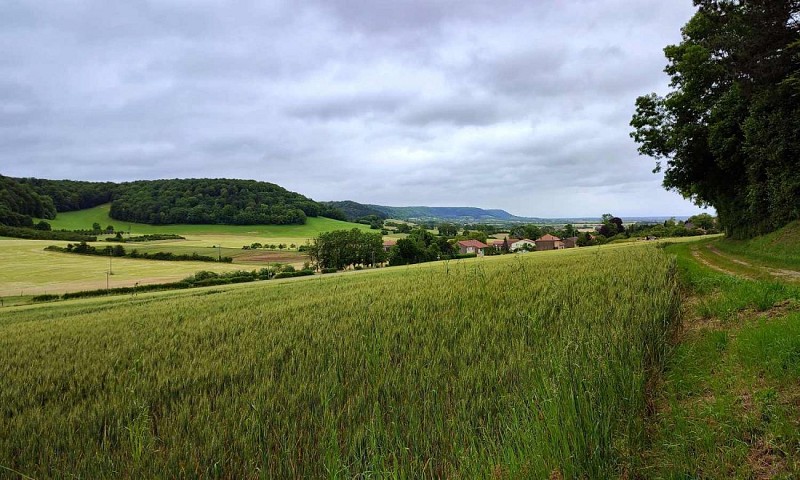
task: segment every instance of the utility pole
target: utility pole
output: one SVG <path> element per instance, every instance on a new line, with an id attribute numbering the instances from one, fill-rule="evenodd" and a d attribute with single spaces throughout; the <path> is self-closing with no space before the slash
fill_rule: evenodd
<path id="1" fill-rule="evenodd" d="M 106 272 L 107 281 L 107 285 L 106 289 L 109 290 L 109 272 Z"/>

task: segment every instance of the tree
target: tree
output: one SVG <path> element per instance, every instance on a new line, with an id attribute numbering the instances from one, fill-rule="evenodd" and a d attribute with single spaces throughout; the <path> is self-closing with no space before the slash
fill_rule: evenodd
<path id="1" fill-rule="evenodd" d="M 578 233 L 577 229 L 571 224 L 566 224 L 563 228 L 560 237 L 562 238 L 566 238 L 575 237 L 579 234 Z"/>
<path id="2" fill-rule="evenodd" d="M 437 226 L 437 229 L 440 235 L 450 237 L 455 237 L 458 233 L 458 226 L 450 223 L 442 223 Z"/>
<path id="3" fill-rule="evenodd" d="M 46 231 L 50 231 L 51 229 L 51 225 L 47 222 L 43 220 L 41 221 L 40 221 L 35 225 L 35 229 L 40 230 Z"/>
<path id="4" fill-rule="evenodd" d="M 695 215 L 688 218 L 688 222 L 692 223 L 697 227 L 706 230 L 712 230 L 714 227 L 715 221 L 714 217 L 707 213 L 700 213 L 702 214 Z"/>
<path id="5" fill-rule="evenodd" d="M 92 228 L 93 231 L 96 232 L 100 232 L 101 230 L 101 226 L 98 222 L 94 222 Z"/>
<path id="6" fill-rule="evenodd" d="M 602 225 L 600 228 L 599 233 L 605 237 L 610 238 L 618 234 L 625 232 L 625 228 L 621 219 L 610 214 L 602 214 Z"/>
<path id="7" fill-rule="evenodd" d="M 385 257 L 381 235 L 363 232 L 357 229 L 321 233 L 307 248 L 312 261 L 321 269 L 332 268 L 341 269 L 353 265 L 372 265 L 383 262 Z"/>
<path id="8" fill-rule="evenodd" d="M 714 206 L 725 232 L 735 237 L 747 237 L 772 230 L 800 217 L 800 170 L 797 163 L 800 141 L 795 129 L 800 122 L 800 21 L 800 0 L 693 0 L 698 10 L 682 31 L 682 43 L 665 47 L 672 91 L 663 97 L 653 94 L 638 97 L 631 125 L 634 129 L 631 135 L 639 144 L 639 152 L 656 159 L 656 171 L 664 170 L 664 186 L 703 206 Z"/>

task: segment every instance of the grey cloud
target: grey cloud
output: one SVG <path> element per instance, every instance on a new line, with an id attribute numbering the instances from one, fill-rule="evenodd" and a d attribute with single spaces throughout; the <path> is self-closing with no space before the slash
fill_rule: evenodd
<path id="1" fill-rule="evenodd" d="M 598 214 L 613 208 L 680 214 L 695 208 L 674 194 L 661 191 L 649 160 L 638 158 L 627 125 L 636 95 L 665 89 L 662 46 L 679 40 L 679 29 L 692 13 L 691 1 L 665 2 L 657 0 L 543 1 L 422 0 L 392 1 L 318 0 L 303 2 L 249 0 L 226 5 L 214 2 L 93 0 L 24 2 L 6 1 L 0 23 L 0 174 L 102 180 L 191 176 L 252 178 L 275 182 L 322 201 L 349 198 L 370 203 L 466 205 L 507 209 L 519 215 L 556 216 Z M 651 204 L 640 207 L 644 194 Z"/>

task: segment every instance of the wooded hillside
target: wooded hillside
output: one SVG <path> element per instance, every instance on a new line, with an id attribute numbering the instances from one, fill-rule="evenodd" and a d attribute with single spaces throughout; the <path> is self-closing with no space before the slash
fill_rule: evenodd
<path id="1" fill-rule="evenodd" d="M 32 217 L 52 219 L 56 213 L 84 209 L 111 202 L 110 217 L 117 220 L 151 224 L 236 224 L 240 225 L 261 224 L 304 224 L 307 217 L 323 216 L 336 219 L 345 219 L 344 214 L 334 207 L 321 204 L 297 193 L 291 192 L 275 184 L 250 180 L 220 179 L 183 179 L 140 181 L 126 183 L 96 182 L 0 177 L 3 187 L 0 191 L 0 223 L 13 226 L 32 226 Z"/>
<path id="2" fill-rule="evenodd" d="M 9 177 L 0 176 L 0 224 L 22 227 L 33 227 L 32 217 L 45 218 L 54 218 L 56 214 L 56 209 L 51 198 L 39 194 L 27 184 L 20 183 Z"/>
<path id="3" fill-rule="evenodd" d="M 114 197 L 110 212 L 112 219 L 153 224 L 169 224 L 173 223 L 192 224 L 304 224 L 307 217 L 325 216 L 332 213 L 330 209 L 304 196 L 287 190 L 275 184 L 248 180 L 212 179 L 170 180 L 140 181 L 122 185 L 118 193 Z"/>

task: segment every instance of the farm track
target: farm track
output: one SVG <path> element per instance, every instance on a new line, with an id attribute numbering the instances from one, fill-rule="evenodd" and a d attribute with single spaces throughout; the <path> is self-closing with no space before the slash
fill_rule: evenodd
<path id="1" fill-rule="evenodd" d="M 701 242 L 690 245 L 667 247 L 678 256 L 684 290 L 681 328 L 676 333 L 673 352 L 651 402 L 655 412 L 649 430 L 653 447 L 643 453 L 642 478 L 798 478 L 800 459 L 798 420 L 800 416 L 800 363 L 796 354 L 800 349 L 800 296 L 795 281 L 798 271 L 762 266 L 759 259 L 723 251 L 713 242 Z"/>
<path id="2" fill-rule="evenodd" d="M 715 245 L 710 243 L 703 245 L 699 245 L 692 248 L 692 254 L 693 258 L 707 267 L 719 272 L 738 277 L 748 279 L 769 278 L 791 282 L 795 282 L 800 281 L 800 271 L 785 269 L 773 268 L 756 264 L 751 261 L 746 261 L 731 254 L 720 251 Z"/>

